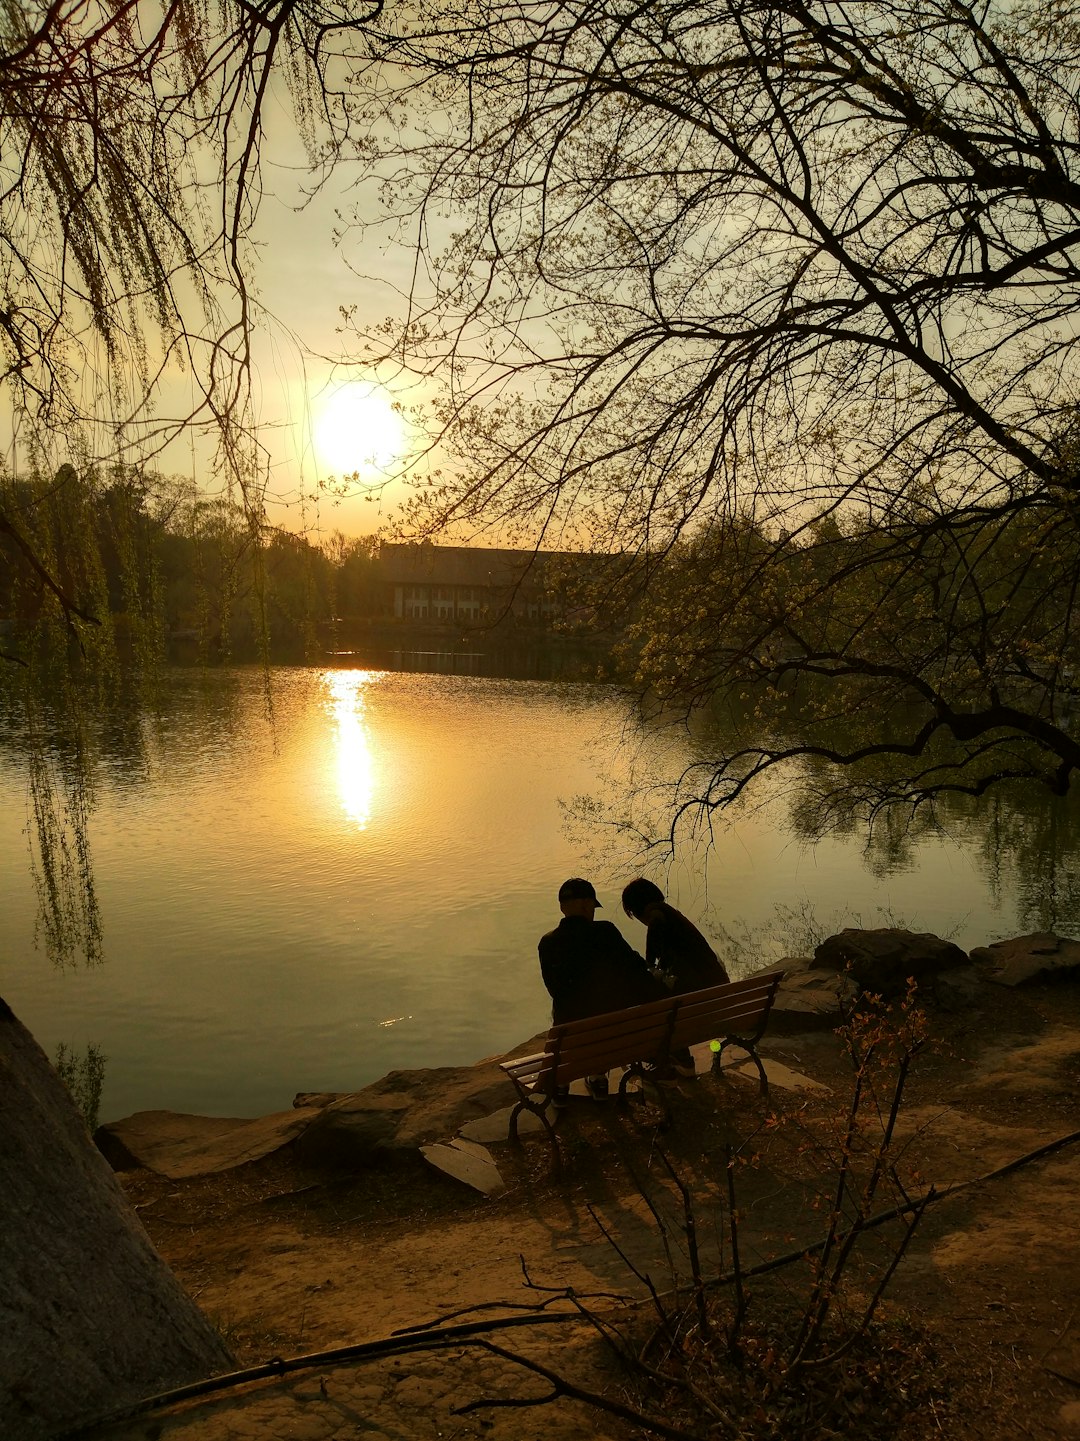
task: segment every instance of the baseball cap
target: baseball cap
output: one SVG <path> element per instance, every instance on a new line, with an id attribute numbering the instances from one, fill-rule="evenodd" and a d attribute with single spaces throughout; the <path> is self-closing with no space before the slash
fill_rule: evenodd
<path id="1" fill-rule="evenodd" d="M 581 899 L 592 900 L 597 907 L 601 909 L 601 904 L 596 896 L 595 890 L 591 882 L 579 877 L 567 879 L 560 887 L 558 897 L 559 901 Z"/>

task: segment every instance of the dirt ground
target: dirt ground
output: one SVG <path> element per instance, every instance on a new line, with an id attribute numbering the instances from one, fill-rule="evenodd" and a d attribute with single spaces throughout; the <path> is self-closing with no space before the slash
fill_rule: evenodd
<path id="1" fill-rule="evenodd" d="M 221 1176 L 178 1182 L 137 1171 L 121 1177 L 160 1253 L 228 1340 L 240 1368 L 392 1338 L 402 1328 L 443 1323 L 404 1352 L 399 1341 L 347 1359 L 331 1358 L 98 1430 L 95 1437 L 214 1441 L 263 1436 L 329 1441 L 335 1437 L 526 1440 L 667 1433 L 725 1437 L 880 1436 L 886 1427 L 897 1441 L 1080 1437 L 1080 1144 L 1069 1142 L 1004 1174 L 929 1203 L 868 1333 L 838 1363 L 806 1374 L 802 1411 L 779 1416 L 754 1377 L 773 1373 L 807 1305 L 812 1264 L 804 1259 L 745 1280 L 746 1328 L 761 1369 L 740 1381 L 724 1358 L 737 1295 L 732 1283 L 705 1290 L 705 1320 L 686 1284 L 693 1271 L 681 1181 L 689 1192 L 703 1276 L 732 1273 L 729 1176 L 733 1179 L 740 1269 L 793 1253 L 824 1235 L 837 1176 L 828 1156 L 845 1124 L 852 1070 L 835 1035 L 826 1032 L 770 1038 L 765 1052 L 820 1084 L 820 1089 L 757 1094 L 756 1086 L 714 1075 L 667 1085 L 674 1123 L 663 1131 L 654 1107 L 574 1100 L 559 1121 L 564 1167 L 554 1173 L 543 1137 L 493 1152 L 508 1186 L 486 1199 L 415 1159 L 344 1178 L 300 1170 L 286 1152 Z M 897 1131 L 896 1180 L 883 1181 L 871 1211 L 887 1210 L 901 1198 L 978 1178 L 1080 1130 L 1080 985 L 1060 984 L 1013 992 L 985 984 L 969 1004 L 931 1012 L 931 1043 L 914 1062 Z M 900 1242 L 900 1222 L 867 1230 L 844 1277 L 849 1284 L 833 1312 L 844 1337 Z M 600 1334 L 611 1326 L 656 1370 L 665 1347 L 689 1358 L 682 1389 L 656 1389 L 620 1364 Z M 654 1426 L 580 1400 L 582 1390 L 652 1419 Z M 445 1329 L 481 1322 L 492 1328 L 468 1334 Z M 681 1281 L 684 1307 L 668 1294 Z"/>

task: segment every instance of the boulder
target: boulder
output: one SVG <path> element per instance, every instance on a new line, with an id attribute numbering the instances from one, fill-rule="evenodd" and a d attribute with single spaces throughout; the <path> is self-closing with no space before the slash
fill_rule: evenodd
<path id="1" fill-rule="evenodd" d="M 95 1147 L 66 1088 L 30 1034 L 0 1000 L 0 1437 L 37 1441 L 83 1425 L 145 1397 L 232 1369 L 233 1362 L 224 1344 L 158 1256 L 103 1156 Z"/>
<path id="2" fill-rule="evenodd" d="M 850 928 L 826 939 L 815 950 L 813 969 L 846 973 L 860 988 L 890 998 L 902 995 L 910 977 L 922 988 L 933 989 L 937 977 L 945 972 L 969 966 L 969 957 L 961 948 L 932 934 L 896 929 L 867 930 Z"/>
<path id="3" fill-rule="evenodd" d="M 255 1119 L 207 1117 L 162 1110 L 141 1112 L 98 1128 L 93 1139 L 115 1171 L 143 1168 L 176 1180 L 217 1173 L 266 1157 L 297 1138 L 318 1114 L 317 1108 L 295 1109 Z"/>
<path id="4" fill-rule="evenodd" d="M 971 951 L 971 961 L 982 970 L 987 980 L 1010 988 L 1037 982 L 1070 979 L 1080 975 L 1080 941 L 1043 932 L 1002 940 Z"/>
<path id="5" fill-rule="evenodd" d="M 144 1168 L 177 1180 L 225 1171 L 291 1146 L 303 1162 L 333 1169 L 356 1170 L 399 1153 L 416 1152 L 422 1145 L 454 1135 L 463 1125 L 503 1108 L 512 1097 L 512 1089 L 494 1057 L 469 1066 L 394 1071 L 356 1093 L 314 1092 L 296 1094 L 292 1110 L 254 1119 L 195 1116 L 167 1111 L 141 1112 L 98 1128 L 94 1140 L 115 1170 Z M 543 1043 L 543 1036 L 525 1044 L 535 1050 Z"/>
<path id="6" fill-rule="evenodd" d="M 784 975 L 775 997 L 768 1024 L 768 1033 L 774 1035 L 788 1035 L 818 1030 L 831 1030 L 841 1023 L 843 1007 L 858 996 L 858 988 L 844 972 L 830 974 L 815 966 L 813 959 L 788 957 L 762 969 L 767 972 L 783 968 Z"/>
<path id="7" fill-rule="evenodd" d="M 487 1060 L 473 1066 L 394 1071 L 361 1091 L 336 1097 L 320 1109 L 296 1141 L 297 1154 L 308 1163 L 344 1169 L 361 1168 L 392 1153 L 414 1152 L 422 1145 L 451 1136 L 464 1124 L 506 1105 L 511 1086 L 495 1060 Z M 311 1101 L 306 1094 L 296 1100 Z"/>

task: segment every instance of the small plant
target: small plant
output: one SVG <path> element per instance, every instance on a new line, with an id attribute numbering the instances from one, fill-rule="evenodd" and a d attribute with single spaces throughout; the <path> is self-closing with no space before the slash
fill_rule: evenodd
<path id="1" fill-rule="evenodd" d="M 668 1437 L 754 1437 L 756 1441 L 814 1441 L 839 1435 L 873 1437 L 927 1394 L 932 1367 L 926 1342 L 910 1328 L 880 1319 L 882 1300 L 935 1192 L 912 1199 L 899 1171 L 907 1143 L 899 1136 L 899 1119 L 912 1064 L 925 1043 L 927 1025 L 912 988 L 898 1005 L 865 995 L 838 1030 L 852 1068 L 851 1096 L 840 1111 L 816 1117 L 799 1105 L 786 1115 L 770 1115 L 741 1143 L 730 1142 L 715 1153 L 721 1169 L 696 1183 L 710 1195 L 706 1203 L 696 1198 L 666 1153 L 653 1151 L 654 1179 L 633 1178 L 657 1228 L 671 1281 L 664 1289 L 632 1259 L 616 1232 L 592 1212 L 605 1238 L 645 1292 L 645 1299 L 613 1312 L 610 1299 L 564 1291 L 561 1298 L 594 1327 L 619 1358 L 634 1405 L 603 1399 L 596 1385 L 583 1386 L 544 1370 L 553 1390 L 536 1402 L 574 1395 Z M 791 1225 L 808 1238 L 787 1254 L 747 1264 L 746 1257 L 761 1254 L 761 1238 L 747 1234 L 753 1210 L 744 1215 L 738 1192 L 739 1171 L 759 1161 L 758 1147 L 787 1156 L 788 1180 L 807 1198 Z M 721 1271 L 711 1275 L 704 1262 L 702 1241 L 717 1217 Z M 536 1373 L 539 1367 L 500 1348 L 498 1353 Z M 545 1308 L 559 1289 L 534 1286 L 526 1271 L 526 1285 L 545 1293 Z M 513 1403 L 485 1398 L 462 1409 Z"/>
<path id="2" fill-rule="evenodd" d="M 900 1151 L 896 1129 L 907 1081 L 914 1058 L 926 1043 L 926 1016 L 915 1004 L 915 985 L 911 983 L 901 1004 L 889 1007 L 879 997 L 865 994 L 838 1030 L 853 1068 L 853 1087 L 848 1109 L 827 1156 L 835 1181 L 824 1240 L 815 1252 L 809 1296 L 785 1369 L 789 1380 L 806 1368 L 843 1355 L 868 1329 L 885 1290 L 903 1256 L 933 1192 L 910 1206 L 904 1228 L 861 1313 L 849 1313 L 845 1321 L 846 1339 L 836 1341 L 831 1357 L 826 1336 L 830 1315 L 841 1296 L 850 1260 L 871 1221 L 883 1190 L 908 1203 L 908 1195 L 897 1169 Z"/>

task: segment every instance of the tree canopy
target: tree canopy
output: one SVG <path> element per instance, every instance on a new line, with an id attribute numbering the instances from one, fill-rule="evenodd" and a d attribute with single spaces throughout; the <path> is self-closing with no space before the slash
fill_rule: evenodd
<path id="1" fill-rule="evenodd" d="M 683 710 L 749 683 L 798 726 L 720 757 L 699 799 L 719 804 L 780 760 L 873 761 L 879 777 L 845 793 L 870 809 L 1019 776 L 1065 790 L 1080 758 L 1072 736 L 1076 490 L 1080 463 L 1075 334 L 1080 225 L 1077 116 L 1080 38 L 1069 6 L 872 0 L 846 5 L 790 0 L 596 0 L 339 11 L 317 4 L 203 6 L 184 0 L 161 10 L 80 3 L 0 9 L 0 122 L 3 151 L 0 347 L 13 416 L 43 468 L 57 433 L 71 453 L 73 486 L 197 426 L 217 434 L 220 474 L 239 491 L 258 545 L 263 463 L 248 401 L 255 299 L 251 248 L 267 97 L 288 94 L 315 183 L 344 155 L 377 171 L 418 259 L 403 321 L 369 329 L 366 346 L 445 382 L 432 437 L 452 461 L 416 493 L 412 525 L 562 546 L 574 541 L 625 554 L 638 631 L 626 661 L 641 683 Z M 7 489 L 0 498 L 0 530 L 45 583 L 57 580 Z M 191 406 L 163 412 L 162 379 L 180 362 L 192 377 Z M 866 725 L 839 745 L 821 729 L 834 713 Z M 52 597 L 70 623 L 87 607 L 57 584 Z"/>
<path id="2" fill-rule="evenodd" d="M 0 4 L 0 397 L 13 438 L 5 461 L 20 478 L 52 478 L 78 513 L 78 491 L 118 464 L 144 466 L 182 435 L 190 447 L 203 435 L 201 484 L 240 503 L 258 536 L 269 461 L 255 421 L 252 337 L 265 316 L 256 284 L 253 232 L 262 196 L 262 157 L 268 110 L 284 111 L 306 154 L 309 193 L 326 178 L 349 131 L 350 109 L 338 73 L 380 3 L 341 10 L 320 3 L 175 0 L 161 6 L 81 0 Z M 0 489 L 0 530 L 47 581 L 55 578 L 32 538 L 34 523 L 10 489 Z M 70 625 L 81 632 L 92 615 L 78 595 L 54 585 L 54 598 Z"/>
<path id="3" fill-rule="evenodd" d="M 781 760 L 874 761 L 874 783 L 850 770 L 837 786 L 864 812 L 1018 776 L 1064 791 L 1080 761 L 1070 729 L 1077 661 L 1075 524 L 1080 456 L 1075 313 L 1080 295 L 1080 35 L 1071 6 L 890 0 L 845 4 L 801 0 L 570 0 L 386 12 L 377 51 L 404 79 L 393 100 L 428 120 L 398 146 L 392 200 L 418 236 L 412 311 L 390 342 L 421 371 L 445 377 L 439 436 L 458 455 L 457 471 L 417 494 L 413 519 L 431 529 L 513 528 L 541 539 L 569 533 L 635 556 L 634 583 L 645 574 L 634 673 L 682 709 L 748 683 L 799 705 L 798 735 L 757 736 L 716 762 L 696 798 L 711 807 Z M 849 722 L 848 741 L 824 740 L 821 725 L 835 714 Z M 435 244 L 437 215 L 459 220 L 448 244 Z"/>

